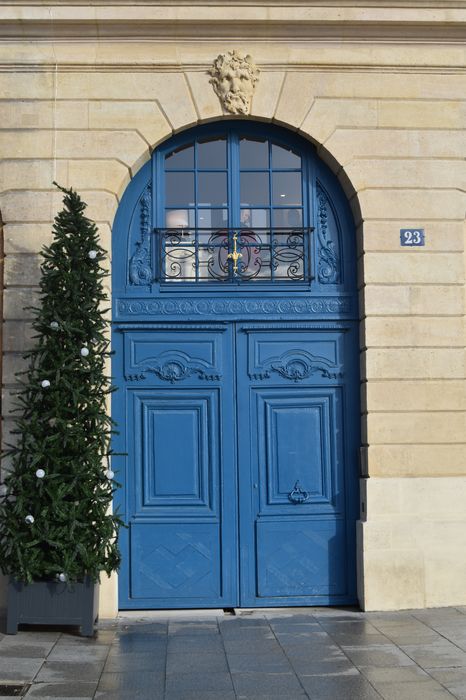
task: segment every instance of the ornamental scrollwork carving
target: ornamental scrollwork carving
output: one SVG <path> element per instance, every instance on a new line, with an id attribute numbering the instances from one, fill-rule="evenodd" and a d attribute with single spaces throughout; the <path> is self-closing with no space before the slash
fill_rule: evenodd
<path id="1" fill-rule="evenodd" d="M 136 251 L 131 258 L 129 264 L 129 277 L 131 285 L 147 285 L 151 284 L 153 277 L 151 262 L 150 245 L 150 220 L 151 198 L 151 188 L 149 184 L 141 197 L 140 206 L 140 240 L 136 241 Z"/>
<path id="2" fill-rule="evenodd" d="M 200 379 L 208 381 L 219 381 L 222 375 L 202 360 L 189 358 L 185 353 L 177 352 L 171 353 L 163 353 L 157 358 L 144 360 L 144 366 L 135 368 L 136 371 L 127 373 L 125 377 L 127 381 L 137 381 L 144 380 L 148 373 L 153 373 L 161 380 L 174 384 L 175 383 L 197 375 Z"/>
<path id="3" fill-rule="evenodd" d="M 317 374 L 326 379 L 338 379 L 343 376 L 338 367 L 327 361 L 321 358 L 317 358 L 305 351 L 295 350 L 290 350 L 285 353 L 279 358 L 270 358 L 260 368 L 256 368 L 254 372 L 249 375 L 252 380 L 262 380 L 271 378 L 273 372 L 277 373 L 283 378 L 297 383 Z"/>
<path id="4" fill-rule="evenodd" d="M 219 98 L 224 110 L 233 114 L 249 114 L 254 89 L 259 77 L 260 70 L 254 63 L 250 55 L 245 55 L 234 49 L 233 51 L 221 54 L 213 61 L 212 68 L 207 72 L 212 76 L 209 82 L 211 83 L 215 92 Z"/>
<path id="5" fill-rule="evenodd" d="M 332 284 L 339 283 L 340 279 L 340 263 L 338 251 L 338 244 L 330 237 L 328 223 L 328 213 L 329 203 L 326 194 L 320 185 L 317 183 L 316 189 L 318 205 L 318 224 L 317 228 L 318 234 L 318 281 L 322 284 Z"/>
<path id="6" fill-rule="evenodd" d="M 130 317 L 139 316 L 210 316 L 214 317 L 225 316 L 238 316 L 245 315 L 250 317 L 263 315 L 270 316 L 289 314 L 300 316 L 323 314 L 346 314 L 352 312 L 352 305 L 350 297 L 318 297 L 320 298 L 260 299 L 246 299 L 242 298 L 212 300 L 206 299 L 190 299 L 186 298 L 176 299 L 118 299 L 116 303 L 117 315 Z"/>

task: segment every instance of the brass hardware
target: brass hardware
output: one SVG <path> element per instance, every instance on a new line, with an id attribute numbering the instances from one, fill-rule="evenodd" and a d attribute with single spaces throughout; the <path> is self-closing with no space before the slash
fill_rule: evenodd
<path id="1" fill-rule="evenodd" d="M 243 257 L 242 253 L 238 252 L 237 245 L 238 235 L 236 232 L 233 236 L 233 242 L 234 246 L 233 253 L 229 253 L 226 258 L 234 260 L 233 269 L 235 276 L 238 272 L 238 260 Z"/>

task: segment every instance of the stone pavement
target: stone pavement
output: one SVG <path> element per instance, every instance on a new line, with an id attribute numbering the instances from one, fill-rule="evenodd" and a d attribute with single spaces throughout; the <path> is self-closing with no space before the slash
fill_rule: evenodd
<path id="1" fill-rule="evenodd" d="M 101 623 L 95 639 L 80 638 L 74 631 L 38 630 L 30 627 L 14 636 L 0 636 L 0 696 L 48 699 L 159 700 L 290 700 L 309 698 L 313 700 L 431 700 L 466 699 L 466 608 L 449 608 L 390 613 L 364 613 L 348 609 L 308 608 L 304 609 L 239 611 L 236 616 L 217 611 L 143 614 L 128 614 L 113 622 Z"/>

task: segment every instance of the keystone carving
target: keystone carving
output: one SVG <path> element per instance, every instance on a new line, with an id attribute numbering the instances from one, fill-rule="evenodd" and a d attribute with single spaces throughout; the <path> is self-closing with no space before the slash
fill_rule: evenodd
<path id="1" fill-rule="evenodd" d="M 259 77 L 260 70 L 254 63 L 250 55 L 244 55 L 234 50 L 220 55 L 214 61 L 212 67 L 208 72 L 212 77 L 210 81 L 225 110 L 233 114 L 249 114 L 254 89 Z"/>

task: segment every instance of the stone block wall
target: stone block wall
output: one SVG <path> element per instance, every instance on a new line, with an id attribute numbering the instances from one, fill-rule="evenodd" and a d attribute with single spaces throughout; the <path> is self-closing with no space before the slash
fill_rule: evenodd
<path id="1" fill-rule="evenodd" d="M 3 438 L 8 441 L 10 396 L 16 372 L 24 365 L 20 355 L 31 344 L 29 319 L 22 307 L 34 302 L 39 272 L 38 250 L 50 239 L 51 223 L 62 202 L 51 181 L 78 189 L 89 205 L 88 215 L 95 219 L 108 250 L 114 214 L 126 185 L 158 144 L 174 132 L 225 115 L 209 81 L 208 69 L 217 54 L 235 48 L 250 54 L 261 71 L 249 118 L 281 124 L 309 139 L 342 182 L 354 211 L 358 247 L 361 326 L 361 410 L 363 431 L 361 497 L 361 518 L 358 525 L 360 603 L 368 610 L 466 604 L 466 426 L 464 288 L 466 105 L 465 47 L 458 38 L 466 23 L 466 3 L 432 3 L 432 13 L 414 2 L 403 4 L 414 13 L 409 15 L 395 2 L 378 16 L 358 2 L 340 3 L 345 12 L 339 15 L 312 2 L 298 3 L 294 9 L 277 2 L 246 3 L 241 12 L 234 6 L 231 26 L 224 25 L 225 3 L 209 3 L 207 16 L 199 3 L 147 3 L 130 11 L 103 1 L 76 14 L 73 3 L 51 4 L 52 25 L 39 7 L 11 1 L 0 12 L 0 209 L 4 224 L 5 264 L 3 372 Z M 422 227 L 426 232 L 426 246 L 418 249 L 400 249 L 399 228 Z M 114 580 L 103 589 L 104 615 L 116 611 Z M 169 19 L 181 34 L 177 40 L 167 28 Z M 416 41 L 409 40 L 416 27 Z"/>

